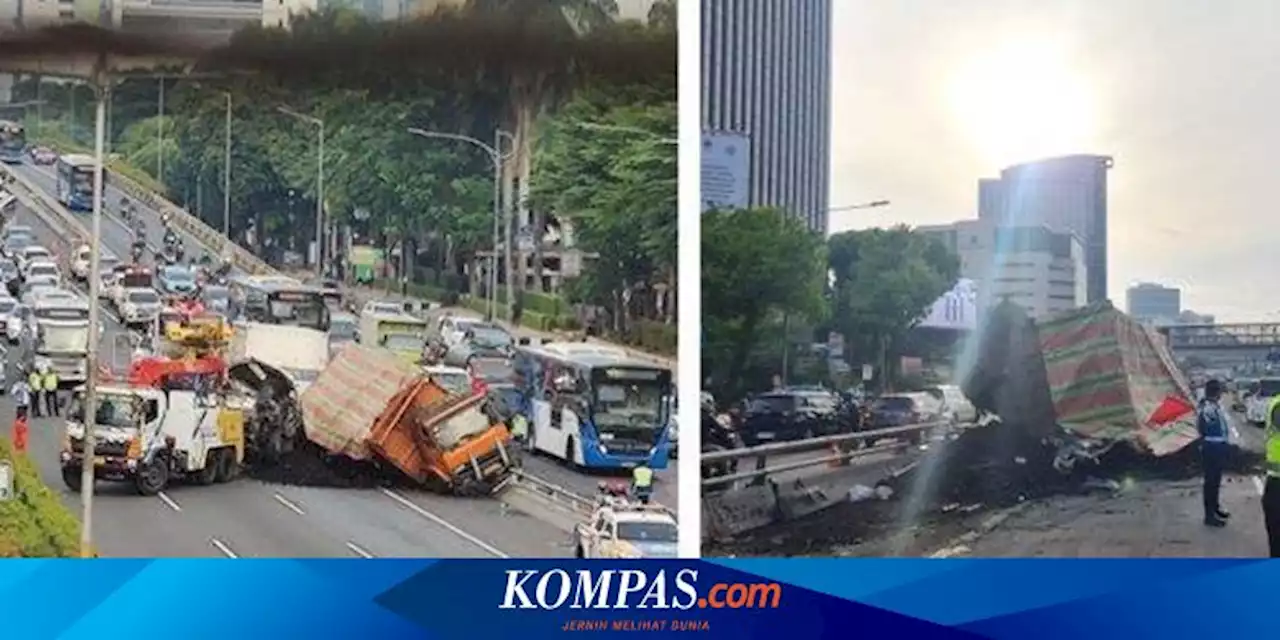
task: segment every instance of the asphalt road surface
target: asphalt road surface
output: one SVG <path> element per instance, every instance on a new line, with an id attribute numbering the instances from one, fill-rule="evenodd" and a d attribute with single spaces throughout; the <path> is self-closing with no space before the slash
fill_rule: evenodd
<path id="1" fill-rule="evenodd" d="M 279 557 L 562 557 L 571 552 L 565 533 L 533 517 L 508 509 L 493 499 L 470 500 L 413 491 L 341 489 L 282 486 L 241 479 L 228 484 L 203 487 L 177 485 L 156 497 L 140 497 L 126 485 L 99 481 L 94 503 L 94 538 L 102 555 L 120 557 L 181 557 L 200 556 Z M 64 428 L 59 420 L 44 418 L 32 421 L 30 451 L 47 485 L 63 493 L 65 502 L 79 514 L 80 496 L 64 488 L 57 459 Z M 105 351 L 123 330 L 108 313 L 100 348 Z M 19 210 L 19 222 L 31 225 L 42 240 L 50 231 L 30 212 Z M 13 407 L 7 397 L 0 399 L 0 421 L 9 424 Z"/>
<path id="2" fill-rule="evenodd" d="M 572 469 L 549 458 L 538 456 L 526 456 L 527 471 L 550 483 L 557 484 L 588 497 L 595 493 L 600 480 L 609 477 Z M 132 242 L 132 232 L 121 219 L 119 203 L 124 193 L 107 183 L 105 187 L 102 232 L 105 247 L 122 260 L 127 260 Z M 655 498 L 658 502 L 676 508 L 677 464 L 673 459 L 668 468 L 655 472 Z M 53 168 L 26 164 L 10 167 L 17 173 L 30 181 L 56 200 L 56 174 Z M 133 201 L 135 212 L 146 224 L 146 237 L 151 247 L 160 247 L 163 243 L 163 226 L 159 213 L 137 201 Z M 183 236 L 188 256 L 198 258 L 203 249 L 197 250 L 201 245 L 192 237 Z M 91 229 L 91 214 L 78 211 L 77 216 L 87 229 Z M 515 333 L 536 338 L 543 334 L 517 329 Z M 463 309 L 463 313 L 473 313 Z"/>

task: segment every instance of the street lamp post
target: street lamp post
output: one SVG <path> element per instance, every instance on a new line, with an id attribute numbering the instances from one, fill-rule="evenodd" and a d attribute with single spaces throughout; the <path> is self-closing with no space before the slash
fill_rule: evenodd
<path id="1" fill-rule="evenodd" d="M 421 137 L 466 142 L 479 148 L 489 155 L 493 165 L 494 176 L 493 197 L 493 241 L 492 261 L 489 277 L 488 315 L 491 320 L 496 317 L 497 296 L 498 246 L 501 234 L 500 224 L 501 218 L 501 185 L 502 163 L 505 158 L 499 150 L 502 137 L 511 135 L 501 130 L 495 131 L 495 146 L 491 146 L 475 138 L 466 135 L 429 131 L 410 127 L 407 132 Z M 506 320 L 511 321 L 510 312 L 514 294 L 511 275 L 511 242 L 508 237 L 507 248 L 507 283 Z"/>
<path id="2" fill-rule="evenodd" d="M 784 340 L 781 371 L 781 379 L 783 386 L 787 384 L 789 372 L 790 328 L 789 324 L 790 316 L 788 312 L 783 315 L 783 340 Z M 827 213 L 889 206 L 891 201 L 887 200 L 877 200 L 851 205 L 828 208 Z M 882 353 L 881 362 L 882 369 L 884 357 Z"/>
<path id="3" fill-rule="evenodd" d="M 104 189 L 103 176 L 106 130 L 106 107 L 111 91 L 108 82 L 100 78 L 97 83 L 98 98 L 96 108 L 94 181 L 93 186 L 92 242 L 90 243 L 89 308 L 89 335 L 94 337 L 88 341 L 86 381 L 84 399 L 84 414 L 86 418 L 81 459 L 81 498 L 83 510 L 80 549 L 81 557 L 92 557 L 92 514 L 95 479 L 95 458 L 96 440 L 93 422 L 97 407 L 98 343 L 100 324 L 100 300 L 101 274 L 100 253 Z"/>
<path id="4" fill-rule="evenodd" d="M 282 106 L 278 108 L 281 113 L 318 126 L 318 151 L 316 213 L 316 269 L 318 277 L 323 277 L 324 254 L 323 239 L 324 177 L 324 162 L 325 124 L 322 119 L 297 112 Z"/>

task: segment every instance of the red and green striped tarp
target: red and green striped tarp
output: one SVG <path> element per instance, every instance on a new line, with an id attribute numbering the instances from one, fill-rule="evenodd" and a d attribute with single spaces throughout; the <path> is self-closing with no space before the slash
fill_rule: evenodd
<path id="1" fill-rule="evenodd" d="M 1186 417 L 1160 427 L 1149 426 L 1146 421 L 1169 395 L 1190 396 L 1189 389 L 1161 336 L 1152 329 L 1137 322 L 1107 303 L 1099 303 L 1038 322 L 1038 330 L 1052 399 L 1059 425 L 1083 437 L 1110 440 L 1130 440 L 1159 457 L 1182 449 L 1196 438 L 1193 420 Z"/>

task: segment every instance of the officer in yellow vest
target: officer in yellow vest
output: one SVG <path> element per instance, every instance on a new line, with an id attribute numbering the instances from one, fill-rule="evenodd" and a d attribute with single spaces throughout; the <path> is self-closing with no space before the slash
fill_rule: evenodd
<path id="1" fill-rule="evenodd" d="M 43 388 L 47 413 L 49 417 L 58 416 L 60 412 L 59 408 L 58 397 L 59 378 L 56 372 L 50 367 L 46 365 L 43 375 Z"/>
<path id="2" fill-rule="evenodd" d="M 649 504 L 652 494 L 653 470 L 644 463 L 641 463 L 633 469 L 632 476 L 632 493 L 635 499 L 644 504 Z"/>
<path id="3" fill-rule="evenodd" d="M 1280 558 L 1280 396 L 1276 396 L 1269 402 L 1265 425 L 1265 459 L 1267 477 L 1262 500 L 1265 526 L 1268 538 L 1271 558 Z"/>
<path id="4" fill-rule="evenodd" d="M 30 370 L 28 377 L 28 384 L 30 388 L 32 396 L 31 408 L 32 416 L 36 418 L 42 417 L 41 410 L 41 401 L 43 397 L 43 378 L 37 369 L 33 367 Z"/>

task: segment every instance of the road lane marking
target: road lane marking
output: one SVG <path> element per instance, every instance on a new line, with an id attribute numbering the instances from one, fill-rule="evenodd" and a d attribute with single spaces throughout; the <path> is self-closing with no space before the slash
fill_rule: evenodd
<path id="1" fill-rule="evenodd" d="M 239 556 L 234 553 L 225 543 L 215 538 L 210 538 L 211 545 L 213 546 L 227 557 L 233 559 L 237 559 Z"/>
<path id="2" fill-rule="evenodd" d="M 182 510 L 178 503 L 171 498 L 164 492 L 159 492 L 157 495 L 159 499 L 169 507 L 176 512 L 181 512 Z"/>
<path id="3" fill-rule="evenodd" d="M 277 502 L 298 515 L 302 516 L 307 515 L 300 507 L 277 492 L 278 493 L 273 493 L 273 497 Z"/>
<path id="4" fill-rule="evenodd" d="M 371 559 L 376 557 L 371 553 L 352 542 L 348 541 L 345 544 L 347 548 L 363 558 Z"/>
<path id="5" fill-rule="evenodd" d="M 510 556 L 485 542 L 419 506 L 396 492 L 386 488 L 380 488 L 382 493 L 424 518 L 433 522 L 447 529 L 458 536 L 496 557 L 506 559 Z"/>
<path id="6" fill-rule="evenodd" d="M 1263 479 L 1259 476 L 1252 476 L 1251 478 L 1256 489 L 1259 495 L 1263 495 L 1265 490 L 1265 485 Z"/>

